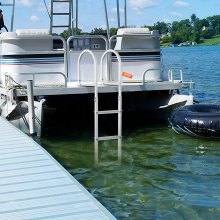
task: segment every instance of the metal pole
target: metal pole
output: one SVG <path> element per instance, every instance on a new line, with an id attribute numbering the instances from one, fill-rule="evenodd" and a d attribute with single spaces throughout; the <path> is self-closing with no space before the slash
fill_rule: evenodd
<path id="1" fill-rule="evenodd" d="M 15 0 L 13 0 L 12 11 L 11 25 L 11 33 L 13 30 L 14 18 L 15 4 Z"/>
<path id="2" fill-rule="evenodd" d="M 75 35 L 77 35 L 78 29 L 78 0 L 76 0 L 76 26 Z"/>
<path id="3" fill-rule="evenodd" d="M 123 0 L 125 1 L 124 9 L 124 13 L 125 19 L 124 17 L 125 23 L 125 27 L 127 27 L 127 0 Z"/>
<path id="4" fill-rule="evenodd" d="M 53 21 L 53 1 L 51 0 L 51 5 L 50 18 L 50 33 L 52 36 L 52 27 L 53 23 L 52 25 Z"/>
<path id="5" fill-rule="evenodd" d="M 107 34 L 107 38 L 110 39 L 109 25 L 108 17 L 108 13 L 107 8 L 106 0 L 104 0 L 104 4 L 105 12 L 106 22 Z"/>
<path id="6" fill-rule="evenodd" d="M 74 33 L 74 1 L 72 0 L 72 4 L 71 7 L 72 5 L 71 10 L 71 29 L 72 27 L 71 34 L 73 37 Z"/>
<path id="7" fill-rule="evenodd" d="M 28 102 L 29 118 L 29 125 L 30 135 L 32 135 L 36 133 L 35 120 L 34 103 L 33 86 L 33 80 L 27 80 L 27 90 Z"/>
<path id="8" fill-rule="evenodd" d="M 120 28 L 120 17 L 119 4 L 119 0 L 116 0 L 117 4 L 117 16 L 118 24 L 118 28 Z"/>

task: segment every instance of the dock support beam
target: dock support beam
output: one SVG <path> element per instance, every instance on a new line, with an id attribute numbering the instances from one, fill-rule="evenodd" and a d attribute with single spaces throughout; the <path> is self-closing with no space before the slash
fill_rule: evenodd
<path id="1" fill-rule="evenodd" d="M 29 125 L 30 135 L 34 135 L 36 133 L 35 120 L 34 103 L 33 86 L 33 80 L 28 80 L 27 83 L 27 89 L 28 103 L 29 119 Z"/>

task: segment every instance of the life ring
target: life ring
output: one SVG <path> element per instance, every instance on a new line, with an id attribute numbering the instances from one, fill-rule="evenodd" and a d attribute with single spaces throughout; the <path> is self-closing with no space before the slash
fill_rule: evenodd
<path id="1" fill-rule="evenodd" d="M 177 108 L 171 113 L 169 118 L 168 120 L 171 125 L 173 129 L 176 133 L 186 134 L 190 135 L 197 136 L 211 137 L 220 138 L 220 105 L 210 104 L 196 104 L 192 105 L 189 105 Z"/>

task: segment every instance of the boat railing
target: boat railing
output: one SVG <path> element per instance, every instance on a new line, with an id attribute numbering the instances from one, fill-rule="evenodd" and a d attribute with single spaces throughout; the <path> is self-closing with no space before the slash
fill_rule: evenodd
<path id="1" fill-rule="evenodd" d="M 31 79 L 27 77 L 28 79 L 26 80 L 33 80 L 33 85 L 36 86 L 37 86 L 36 81 L 36 77 L 37 75 L 41 76 L 54 75 L 61 75 L 63 77 L 64 81 L 64 87 L 67 87 L 67 77 L 64 73 L 60 72 L 34 72 L 30 73 L 20 73 L 14 74 L 12 75 L 14 76 L 12 77 L 8 72 L 6 75 L 7 82 L 6 84 L 10 85 L 14 85 L 14 83 L 18 85 L 20 84 L 18 83 L 14 80 L 14 78 L 12 78 L 17 76 L 21 77 L 24 76 L 32 76 L 32 78 Z M 39 86 L 42 86 L 42 83 L 40 83 Z M 47 84 L 44 85 L 47 86 Z M 52 86 L 51 84 L 50 86 Z"/>
<path id="2" fill-rule="evenodd" d="M 168 80 L 169 82 L 173 82 L 177 81 L 179 82 L 183 82 L 183 70 L 185 70 L 188 68 L 184 67 L 172 67 L 168 69 Z M 179 75 L 179 79 L 175 80 L 175 75 L 177 74 Z"/>
<path id="3" fill-rule="evenodd" d="M 16 65 L 19 60 L 19 65 L 15 67 L 15 65 L 11 65 L 6 70 L 6 66 L 2 65 L 1 68 L 2 73 L 10 74 L 11 78 L 18 82 L 18 84 L 23 85 L 26 83 L 26 79 L 31 75 L 47 75 L 51 74 L 56 75 L 61 75 L 64 79 L 66 87 L 67 69 L 67 63 L 66 44 L 65 39 L 59 36 L 43 35 L 28 35 L 10 36 L 10 33 L 9 36 L 6 36 L 0 40 L 7 43 L 4 46 L 4 51 L 1 46 L 1 52 L 2 56 L 9 56 L 9 62 Z M 47 46 L 45 49 L 42 45 L 38 46 L 34 41 L 36 39 L 42 40 L 49 39 L 48 43 L 52 42 L 49 40 L 58 40 L 62 42 L 62 49 L 54 49 L 52 44 L 47 45 L 45 40 L 43 44 Z M 53 80 L 53 84 L 56 84 L 56 79 L 41 80 L 43 81 L 39 84 L 45 84 L 51 85 Z M 59 60 L 55 63 L 55 62 L 50 62 L 51 59 L 43 58 L 48 55 L 49 58 L 54 55 L 55 57 L 59 56 Z M 16 56 L 19 55 L 15 60 L 10 58 L 10 56 Z M 31 72 L 29 66 L 32 64 L 37 64 L 31 66 Z M 12 41 L 8 47 L 8 41 Z M 43 57 L 38 59 L 42 53 Z M 22 56 L 25 56 L 25 59 L 22 59 Z M 26 39 L 28 43 L 26 45 Z M 3 83 L 4 78 L 1 82 Z"/>
<path id="4" fill-rule="evenodd" d="M 152 71 L 161 71 L 161 69 L 159 68 L 150 68 L 152 69 L 147 69 L 143 74 L 143 78 L 142 82 L 144 86 L 146 83 L 146 77 L 147 73 L 151 72 Z"/>
<path id="5" fill-rule="evenodd" d="M 194 83 L 191 79 L 191 81 L 184 81 L 183 76 L 183 70 L 189 69 L 186 67 L 172 67 L 168 69 L 168 81 L 171 82 L 177 83 L 181 83 L 183 88 L 190 88 L 194 89 L 195 87 L 195 81 Z M 177 73 L 178 75 L 179 73 L 179 79 L 175 79 Z"/>
<path id="6" fill-rule="evenodd" d="M 93 52 L 93 54 L 98 62 L 97 67 L 101 58 L 102 53 L 108 49 L 108 41 L 104 36 L 94 35 L 81 35 L 77 36 L 72 36 L 67 39 L 67 49 L 68 77 L 68 81 L 70 82 L 74 82 L 85 81 L 87 84 L 92 82 L 93 84 L 93 77 L 90 72 L 90 69 L 94 68 L 90 58 L 90 57 L 87 56 L 83 57 L 83 62 L 86 62 L 86 65 L 81 66 L 82 72 L 85 74 L 80 74 L 80 80 L 79 77 L 77 66 L 73 64 L 77 64 L 80 53 L 85 50 L 89 50 Z M 92 40 L 83 45 L 83 44 L 79 47 L 78 42 L 79 44 L 78 40 L 83 40 L 83 43 L 85 39 Z M 78 41 L 74 43 L 74 40 Z"/>
<path id="7" fill-rule="evenodd" d="M 67 47 L 66 42 L 64 38 L 60 36 L 53 36 L 53 40 L 61 40 L 63 44 L 64 61 L 64 70 L 65 78 L 69 77 L 68 76 L 68 62 L 67 51 Z"/>

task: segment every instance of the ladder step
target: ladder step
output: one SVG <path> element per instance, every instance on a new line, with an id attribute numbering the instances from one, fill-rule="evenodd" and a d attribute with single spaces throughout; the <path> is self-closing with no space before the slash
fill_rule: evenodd
<path id="1" fill-rule="evenodd" d="M 73 0 L 52 0 L 52 2 L 71 2 Z"/>
<path id="2" fill-rule="evenodd" d="M 106 110 L 104 111 L 100 111 L 96 112 L 100 115 L 111 114 L 117 114 L 121 112 L 118 110 Z"/>
<path id="3" fill-rule="evenodd" d="M 117 136 L 108 136 L 98 137 L 97 141 L 98 140 L 99 141 L 112 140 L 117 140 L 123 137 L 119 136 L 115 135 Z"/>
<path id="4" fill-rule="evenodd" d="M 64 15 L 69 15 L 71 14 L 67 12 L 65 13 L 52 13 L 52 15 L 57 15 L 55 16 Z"/>
<path id="5" fill-rule="evenodd" d="M 67 27 L 68 29 L 69 25 L 54 25 L 51 27 L 56 28 L 58 28 Z"/>

